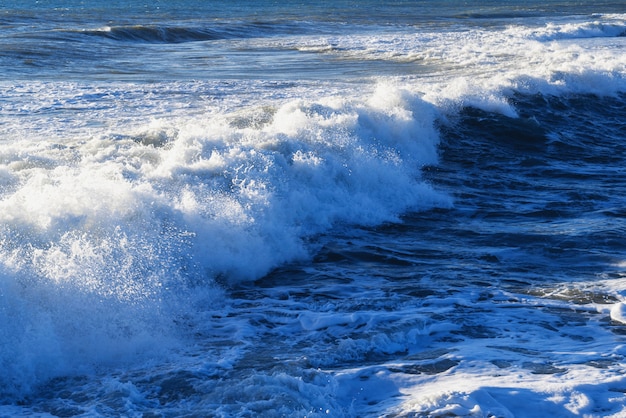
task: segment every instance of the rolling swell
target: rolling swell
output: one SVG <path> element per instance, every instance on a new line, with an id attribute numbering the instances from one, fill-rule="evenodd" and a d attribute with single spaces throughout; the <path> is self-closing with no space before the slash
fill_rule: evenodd
<path id="1" fill-rule="evenodd" d="M 626 22 L 618 19 L 611 23 L 595 21 L 587 22 L 576 25 L 557 25 L 549 24 L 534 36 L 537 40 L 545 42 L 557 40 L 597 38 L 605 38 L 622 37 L 626 36 Z"/>
<path id="2" fill-rule="evenodd" d="M 124 26 L 106 27 L 101 29 L 91 30 L 85 30 L 80 33 L 87 35 L 106 38 L 117 41 L 126 42 L 167 43 L 178 43 L 224 39 L 234 37 L 226 31 L 220 31 L 207 28 L 196 28 L 176 27 L 135 25 L 133 26 Z"/>
<path id="3" fill-rule="evenodd" d="M 116 41 L 123 42 L 166 43 L 180 43 L 217 40 L 232 39 L 242 39 L 271 36 L 282 33 L 299 33 L 306 30 L 306 26 L 297 22 L 289 23 L 254 21 L 250 22 L 231 22 L 219 24 L 211 27 L 197 26 L 192 27 L 169 25 L 133 25 L 107 26 L 99 29 L 81 30 L 80 33 L 85 35 L 105 38 Z"/>

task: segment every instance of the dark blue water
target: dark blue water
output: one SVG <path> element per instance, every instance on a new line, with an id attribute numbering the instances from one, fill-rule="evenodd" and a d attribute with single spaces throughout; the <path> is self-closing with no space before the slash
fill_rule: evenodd
<path id="1" fill-rule="evenodd" d="M 226 416 L 399 416 L 596 417 L 624 415 L 626 336 L 626 197 L 626 124 L 626 7 L 618 2 L 489 2 L 428 1 L 368 2 L 211 2 L 182 0 L 145 2 L 40 1 L 32 4 L 6 2 L 0 12 L 0 368 L 0 416 Z"/>

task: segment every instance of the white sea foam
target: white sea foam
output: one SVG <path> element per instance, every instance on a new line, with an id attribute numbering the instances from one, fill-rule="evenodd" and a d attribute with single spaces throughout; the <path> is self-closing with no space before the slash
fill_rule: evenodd
<path id="1" fill-rule="evenodd" d="M 568 22 L 552 22 L 545 24 L 545 26 L 532 29 L 527 32 L 527 36 L 543 42 L 567 39 L 608 38 L 626 36 L 626 16 L 617 14 L 599 16 L 603 20 L 594 20 L 590 21 L 586 19 L 574 23 Z"/>
<path id="2" fill-rule="evenodd" d="M 212 279 L 221 278 L 232 281 L 257 279 L 277 265 L 307 256 L 306 238 L 340 223 L 376 224 L 394 220 L 407 209 L 450 205 L 450 199 L 419 180 L 422 165 L 436 163 L 438 135 L 434 127 L 434 109 L 408 92 L 383 88 L 362 100 L 338 98 L 297 99 L 280 102 L 257 115 L 221 113 L 156 121 L 144 126 L 114 126 L 126 133 L 93 137 L 62 137 L 63 132 L 53 133 L 60 144 L 35 138 L 6 140 L 3 152 L 4 194 L 0 206 L 2 229 L 3 300 L 12 301 L 4 311 L 5 318 L 18 316 L 11 329 L 4 328 L 11 348 L 2 352 L 2 362 L 8 364 L 2 380 L 7 391 L 19 393 L 32 382 L 90 363 L 131 355 L 156 337 L 159 346 L 166 346 L 160 334 L 169 335 L 169 322 L 185 314 L 181 304 L 191 297 L 188 289 L 200 285 L 210 296 Z M 14 363 L 16 349 L 24 352 L 24 362 Z"/>
<path id="3" fill-rule="evenodd" d="M 319 283 L 309 286 L 311 300 L 292 302 L 292 295 L 304 289 L 258 290 L 245 302 L 225 300 L 219 283 L 244 283 L 261 277 L 275 267 L 311 256 L 310 239 L 349 224 L 373 226 L 396 220 L 408 210 L 451 206 L 452 198 L 421 180 L 421 168 L 438 163 L 436 119 L 467 105 L 515 117 L 517 112 L 510 100 L 511 92 L 554 94 L 614 94 L 625 91 L 623 15 L 614 15 L 606 22 L 554 22 L 531 26 L 515 25 L 501 31 L 475 27 L 448 31 L 334 36 L 298 36 L 250 41 L 255 48 L 283 49 L 322 55 L 334 64 L 353 60 L 373 83 L 271 83 L 240 80 L 148 83 L 79 83 L 39 81 L 3 84 L 0 132 L 0 327 L 0 395 L 15 401 L 49 378 L 127 364 L 140 366 L 155 357 L 174 358 L 172 366 L 148 367 L 141 379 L 111 376 L 82 385 L 84 391 L 122 399 L 129 415 L 147 407 L 176 409 L 176 390 L 188 383 L 182 373 L 193 370 L 195 389 L 206 395 L 194 406 L 229 415 L 262 412 L 332 416 L 399 414 L 529 416 L 552 414 L 592 415 L 600 410 L 618 416 L 624 412 L 623 345 L 616 345 L 607 324 L 624 322 L 623 283 L 613 280 L 568 284 L 577 291 L 600 288 L 612 298 L 605 303 L 564 301 L 568 289 L 553 289 L 552 299 L 493 290 L 489 296 L 469 285 L 437 294 L 388 300 L 376 281 L 343 286 Z M 480 337 L 443 341 L 439 350 L 427 350 L 436 335 L 469 333 L 476 324 L 488 329 Z M 405 72 L 390 80 L 366 71 L 378 60 L 403 65 Z M 257 341 L 269 335 L 282 348 L 303 354 L 295 359 L 280 352 L 260 353 Z M 245 367 L 247 361 L 259 369 L 249 375 L 220 379 Z M 0 409 L 0 413 L 19 414 L 13 406 Z M 460 324 L 468 316 L 482 323 Z M 318 289 L 325 304 L 313 298 Z M 577 314 L 571 322 L 564 312 Z"/>
<path id="4" fill-rule="evenodd" d="M 341 59 L 350 59 L 376 62 L 382 60 L 393 63 L 412 63 L 410 77 L 418 80 L 414 90 L 422 92 L 427 101 L 440 105 L 447 101 L 462 105 L 482 107 L 489 111 L 499 109 L 507 115 L 515 115 L 505 98 L 512 91 L 549 94 L 585 93 L 606 95 L 626 91 L 624 72 L 625 60 L 624 56 L 626 23 L 624 15 L 607 15 L 600 21 L 551 21 L 539 26 L 511 25 L 501 31 L 477 28 L 469 30 L 435 31 L 429 32 L 417 27 L 415 33 L 391 32 L 374 36 L 358 35 L 341 38 L 333 37 L 296 39 L 283 46 L 302 48 Z"/>

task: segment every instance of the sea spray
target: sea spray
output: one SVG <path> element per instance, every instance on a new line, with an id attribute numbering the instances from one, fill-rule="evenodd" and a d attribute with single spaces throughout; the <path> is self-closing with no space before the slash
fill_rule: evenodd
<path id="1" fill-rule="evenodd" d="M 2 202 L 2 236 L 3 298 L 7 300 L 3 313 L 7 318 L 18 317 L 5 329 L 7 349 L 0 354 L 7 364 L 19 350 L 24 361 L 12 364 L 2 376 L 6 394 L 26 394 L 31 386 L 55 375 L 85 372 L 98 365 L 136 360 L 136 356 L 151 356 L 169 346 L 178 337 L 176 327 L 189 309 L 202 309 L 192 295 L 205 294 L 202 304 L 218 293 L 214 281 L 234 283 L 257 279 L 281 264 L 310 256 L 306 240 L 339 224 L 373 225 L 396 220 L 406 210 L 450 205 L 450 199 L 419 180 L 422 166 L 436 163 L 438 135 L 434 127 L 435 110 L 413 94 L 384 85 L 365 101 L 332 97 L 311 101 L 294 99 L 267 109 L 261 121 L 242 123 L 241 115 L 226 113 L 188 119 L 163 120 L 157 130 L 153 124 L 126 133 L 48 149 L 46 161 L 29 164 L 9 163 L 6 178 L 18 178 L 18 186 L 5 190 Z"/>
<path id="2" fill-rule="evenodd" d="M 118 416 L 122 415 L 327 416 L 439 414 L 622 416 L 624 412 L 624 329 L 614 308 L 623 302 L 624 68 L 624 3 L 617 1 L 524 0 L 510 7 L 499 2 L 415 2 L 335 1 L 295 8 L 291 2 L 174 0 L 167 2 L 32 2 L 6 0 L 0 19 L 0 155 L 0 415 Z"/>

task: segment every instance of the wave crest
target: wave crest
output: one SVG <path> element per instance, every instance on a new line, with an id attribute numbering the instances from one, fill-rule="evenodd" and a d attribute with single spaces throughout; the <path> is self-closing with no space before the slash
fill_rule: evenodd
<path id="1" fill-rule="evenodd" d="M 134 26 L 108 26 L 103 28 L 92 30 L 84 30 L 80 32 L 87 35 L 102 37 L 118 41 L 133 42 L 162 43 L 177 43 L 226 39 L 229 34 L 212 29 L 206 28 L 198 28 L 157 26 L 132 25 Z"/>

